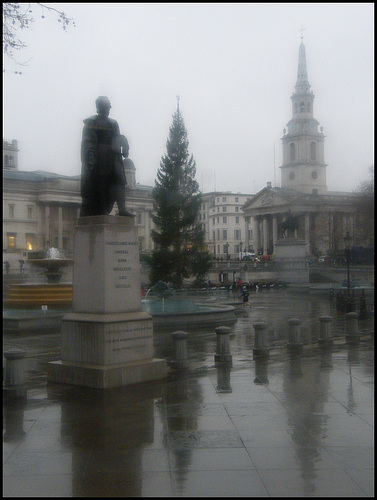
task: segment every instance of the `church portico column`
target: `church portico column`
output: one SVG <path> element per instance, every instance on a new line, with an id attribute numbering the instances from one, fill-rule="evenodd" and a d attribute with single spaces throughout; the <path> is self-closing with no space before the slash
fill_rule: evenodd
<path id="1" fill-rule="evenodd" d="M 246 251 L 249 251 L 249 243 L 250 245 L 249 236 L 249 225 L 250 217 L 246 217 L 244 218 L 245 222 L 245 247 Z"/>
<path id="2" fill-rule="evenodd" d="M 259 217 L 257 216 L 255 217 L 254 218 L 254 237 L 253 235 L 254 251 L 257 255 L 259 250 L 260 245 L 260 241 L 259 222 Z"/>
<path id="3" fill-rule="evenodd" d="M 278 227 L 277 219 L 277 215 L 273 215 L 272 222 L 272 230 L 273 246 L 272 250 L 274 253 L 274 246 L 277 241 L 278 237 L 277 227 Z"/>
<path id="4" fill-rule="evenodd" d="M 262 220 L 263 236 L 263 255 L 265 255 L 267 254 L 268 244 L 268 223 L 266 215 L 265 217 L 264 215 Z"/>

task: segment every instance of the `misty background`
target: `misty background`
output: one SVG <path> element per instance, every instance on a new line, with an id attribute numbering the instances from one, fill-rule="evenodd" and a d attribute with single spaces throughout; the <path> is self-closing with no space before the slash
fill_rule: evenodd
<path id="1" fill-rule="evenodd" d="M 182 115 L 188 132 L 189 150 L 196 160 L 197 180 L 203 193 L 214 190 L 253 193 L 263 188 L 268 181 L 279 186 L 283 130 L 292 115 L 290 98 L 297 78 L 298 53 L 302 35 L 306 50 L 308 77 L 314 96 L 314 116 L 324 128 L 328 190 L 351 191 L 369 176 L 368 168 L 374 162 L 374 3 L 56 3 L 45 4 L 64 11 L 77 24 L 63 31 L 54 14 L 45 12 L 36 4 L 32 4 L 35 22 L 31 30 L 23 30 L 18 35 L 29 46 L 15 55 L 19 62 L 30 60 L 26 66 L 19 66 L 5 57 L 3 64 L 3 139 L 19 141 L 19 170 L 45 170 L 65 175 L 80 175 L 80 148 L 83 119 L 95 113 L 95 99 L 100 95 L 108 96 L 112 105 L 110 117 L 118 121 L 121 132 L 129 139 L 131 160 L 135 163 L 137 183 L 153 186 L 161 157 L 166 153 L 166 142 L 179 95 Z"/>

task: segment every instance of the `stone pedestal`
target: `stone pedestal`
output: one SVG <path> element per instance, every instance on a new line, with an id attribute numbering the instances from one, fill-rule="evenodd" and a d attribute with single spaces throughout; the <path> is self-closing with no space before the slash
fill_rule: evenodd
<path id="1" fill-rule="evenodd" d="M 96 216 L 80 218 L 75 229 L 74 243 L 73 302 L 72 312 L 62 317 L 62 359 L 48 364 L 48 381 L 97 388 L 117 387 L 162 378 L 167 374 L 167 361 L 153 358 L 153 321 L 151 316 L 141 311 L 140 267 L 137 231 L 131 217 Z"/>
<path id="2" fill-rule="evenodd" d="M 274 260 L 276 264 L 276 269 L 278 276 L 281 281 L 290 283 L 294 285 L 309 285 L 309 265 L 307 261 L 306 254 L 307 244 L 304 240 L 291 237 L 287 238 L 280 238 L 274 245 Z"/>

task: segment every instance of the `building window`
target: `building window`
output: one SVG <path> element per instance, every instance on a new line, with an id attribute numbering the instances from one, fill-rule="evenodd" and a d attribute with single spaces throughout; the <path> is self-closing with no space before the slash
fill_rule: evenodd
<path id="1" fill-rule="evenodd" d="M 289 175 L 289 179 L 292 180 L 294 179 L 295 175 L 293 172 L 290 172 Z"/>
<path id="2" fill-rule="evenodd" d="M 27 216 L 28 220 L 34 219 L 33 218 L 33 206 L 28 206 L 27 209 Z"/>
<path id="3" fill-rule="evenodd" d="M 226 197 L 222 197 L 222 202 L 226 202 Z"/>
<path id="4" fill-rule="evenodd" d="M 225 206 L 222 207 L 222 212 L 227 212 L 227 207 Z"/>
<path id="5" fill-rule="evenodd" d="M 253 240 L 253 230 L 251 229 L 248 230 L 249 240 Z"/>
<path id="6" fill-rule="evenodd" d="M 235 219 L 236 224 L 239 224 L 239 216 L 236 216 Z"/>
<path id="7" fill-rule="evenodd" d="M 227 231 L 225 228 L 223 231 L 223 240 L 227 240 Z"/>
<path id="8" fill-rule="evenodd" d="M 310 156 L 311 160 L 316 160 L 316 144 L 315 142 L 311 142 L 310 149 Z"/>
<path id="9" fill-rule="evenodd" d="M 137 215 L 137 223 L 141 225 L 142 223 L 142 215 L 143 214 L 139 213 Z"/>
<path id="10" fill-rule="evenodd" d="M 239 208 L 237 205 L 235 208 L 235 212 L 239 212 Z"/>
<path id="11" fill-rule="evenodd" d="M 223 223 L 226 224 L 227 222 L 227 217 L 223 217 Z"/>
<path id="12" fill-rule="evenodd" d="M 31 250 L 35 249 L 35 235 L 33 234 L 26 234 L 26 246 L 27 250 L 31 251 Z"/>
<path id="13" fill-rule="evenodd" d="M 217 224 L 219 224 L 219 217 L 217 217 Z"/>
<path id="14" fill-rule="evenodd" d="M 214 230 L 212 234 L 213 236 L 212 240 L 213 238 L 214 242 L 216 239 L 215 234 L 216 234 Z"/>
<path id="15" fill-rule="evenodd" d="M 235 197 L 235 202 L 238 203 L 239 202 L 239 198 L 237 197 Z"/>
<path id="16" fill-rule="evenodd" d="M 7 244 L 8 250 L 14 250 L 16 247 L 16 233 L 7 233 Z"/>
<path id="17" fill-rule="evenodd" d="M 317 179 L 318 175 L 316 171 L 313 171 L 311 175 L 311 176 L 313 179 Z"/>
<path id="18" fill-rule="evenodd" d="M 217 240 L 220 240 L 220 231 L 218 228 L 217 233 Z"/>
<path id="19" fill-rule="evenodd" d="M 304 112 L 305 108 L 305 106 L 304 102 L 301 102 L 300 105 L 300 112 Z"/>
<path id="20" fill-rule="evenodd" d="M 15 209 L 14 205 L 8 205 L 9 209 L 9 218 L 12 218 L 10 219 L 14 218 L 14 207 Z"/>
<path id="21" fill-rule="evenodd" d="M 235 229 L 234 232 L 234 239 L 236 240 L 240 240 L 241 238 L 241 230 L 239 229 Z"/>
<path id="22" fill-rule="evenodd" d="M 296 144 L 292 143 L 290 145 L 290 161 L 295 161 L 295 156 L 296 158 L 295 151 L 295 145 Z"/>

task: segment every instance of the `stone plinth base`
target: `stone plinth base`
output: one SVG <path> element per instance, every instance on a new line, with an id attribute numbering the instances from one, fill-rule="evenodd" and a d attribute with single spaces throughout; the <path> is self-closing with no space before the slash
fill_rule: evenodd
<path id="1" fill-rule="evenodd" d="M 58 383 L 102 389 L 117 387 L 155 380 L 167 377 L 167 364 L 165 360 L 154 358 L 154 359 L 124 363 L 114 365 L 102 366 L 79 363 L 60 361 L 49 362 L 47 369 L 47 375 L 49 381 Z"/>
<path id="2" fill-rule="evenodd" d="M 276 269 L 279 279 L 282 281 L 300 285 L 305 284 L 309 284 L 309 266 L 306 257 L 306 250 L 307 244 L 304 240 L 292 238 L 287 238 L 285 239 L 279 239 L 274 246 L 274 260 L 276 264 Z"/>
<path id="3" fill-rule="evenodd" d="M 61 360 L 49 363 L 47 371 L 48 380 L 53 382 L 102 389 L 129 385 L 167 377 L 167 361 L 154 358 L 153 339 L 153 321 L 151 316 L 141 311 L 140 271 L 138 234 L 132 217 L 95 216 L 79 218 L 74 237 L 73 299 L 72 312 L 64 316 L 61 321 Z"/>

